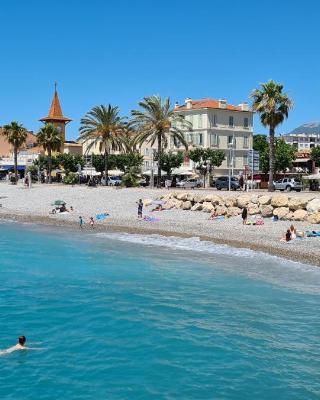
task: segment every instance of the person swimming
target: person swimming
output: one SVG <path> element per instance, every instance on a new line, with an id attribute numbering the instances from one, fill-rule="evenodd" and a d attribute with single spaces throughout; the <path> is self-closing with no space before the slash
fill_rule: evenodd
<path id="1" fill-rule="evenodd" d="M 5 350 L 0 351 L 0 355 L 3 354 L 7 354 L 11 353 L 15 351 L 28 349 L 28 347 L 26 345 L 26 337 L 22 335 L 23 336 L 19 336 L 18 341 L 18 342 L 16 345 L 9 348 Z"/>

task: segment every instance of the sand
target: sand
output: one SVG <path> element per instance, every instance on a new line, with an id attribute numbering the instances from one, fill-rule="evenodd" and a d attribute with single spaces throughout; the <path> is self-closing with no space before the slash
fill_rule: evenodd
<path id="1" fill-rule="evenodd" d="M 137 219 L 137 202 L 139 198 L 146 199 L 156 199 L 161 193 L 168 193 L 165 189 L 132 188 L 122 189 L 107 187 L 89 188 L 85 186 L 45 185 L 35 185 L 30 189 L 26 188 L 21 185 L 15 186 L 0 182 L 0 218 L 26 222 L 33 222 L 50 225 L 63 226 L 67 225 L 79 230 L 78 221 L 80 214 L 85 222 L 84 229 L 90 233 L 89 218 L 101 213 L 107 212 L 111 215 L 102 222 L 96 222 L 95 231 L 121 231 L 131 233 L 170 235 L 184 237 L 198 237 L 202 239 L 225 244 L 235 247 L 242 247 L 257 250 L 289 259 L 320 266 L 320 238 L 306 238 L 302 240 L 298 239 L 288 245 L 279 241 L 291 223 L 287 221 L 272 222 L 270 218 L 265 220 L 265 224 L 261 226 L 243 226 L 241 217 L 235 217 L 225 220 L 208 221 L 208 213 L 177 210 L 170 210 L 159 212 L 151 212 L 152 207 L 144 207 L 144 214 L 154 216 L 158 221 L 150 222 Z M 49 212 L 52 208 L 50 204 L 57 199 L 65 200 L 68 208 L 73 205 L 74 211 L 69 213 L 63 214 L 50 215 Z M 298 230 L 320 230 L 320 226 L 298 221 L 295 225 Z M 219 192 L 220 195 L 229 196 L 229 192 Z M 204 193 L 212 193 L 212 191 L 200 190 Z M 289 194 L 299 196 L 300 194 Z"/>

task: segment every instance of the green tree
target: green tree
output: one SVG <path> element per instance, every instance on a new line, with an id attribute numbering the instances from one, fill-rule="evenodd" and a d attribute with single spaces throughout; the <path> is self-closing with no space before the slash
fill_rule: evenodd
<path id="1" fill-rule="evenodd" d="M 65 171 L 68 176 L 69 172 L 73 172 L 74 173 L 78 171 L 78 165 L 82 165 L 81 166 L 82 169 L 85 163 L 83 157 L 80 155 L 74 154 L 76 155 L 70 154 L 58 154 L 57 157 L 57 161 L 62 167 Z"/>
<path id="2" fill-rule="evenodd" d="M 281 138 L 275 138 L 275 151 L 274 171 L 277 172 L 285 171 L 287 168 L 291 168 L 294 160 L 296 156 L 296 149 L 292 145 L 288 144 Z M 268 173 L 269 169 L 269 146 L 266 135 L 255 135 L 253 138 L 253 149 L 259 151 L 260 164 L 260 168 L 264 173 Z"/>
<path id="3" fill-rule="evenodd" d="M 41 154 L 38 158 L 38 159 L 33 162 L 33 165 L 39 167 L 40 171 L 48 170 L 49 168 L 48 156 L 46 155 Z M 58 160 L 56 156 L 52 156 L 51 159 L 52 170 L 53 169 L 57 169 L 59 168 L 59 164 Z"/>
<path id="4" fill-rule="evenodd" d="M 53 124 L 49 123 L 44 126 L 40 130 L 37 135 L 37 142 L 39 146 L 42 146 L 47 153 L 48 157 L 48 181 L 51 185 L 52 181 L 51 173 L 52 171 L 52 152 L 59 151 L 63 143 L 63 139 L 61 133 Z"/>
<path id="5" fill-rule="evenodd" d="M 115 155 L 115 162 L 116 168 L 126 173 L 130 168 L 136 168 L 136 170 L 140 170 L 143 162 L 143 156 L 138 153 L 128 153 L 126 154 L 121 154 Z"/>
<path id="6" fill-rule="evenodd" d="M 104 153 L 104 167 L 105 185 L 108 185 L 108 171 L 110 167 L 108 157 L 109 154 L 112 149 L 118 150 L 123 148 L 123 126 L 124 118 L 119 116 L 119 108 L 109 104 L 108 106 L 101 105 L 95 107 L 85 115 L 85 117 L 81 119 L 81 126 L 79 129 L 80 135 L 79 140 L 83 142 L 90 142 L 88 150 L 99 143 L 100 151 Z"/>
<path id="7" fill-rule="evenodd" d="M 315 166 L 318 167 L 320 167 L 320 148 L 318 145 L 317 147 L 313 147 L 311 151 L 311 160 L 315 162 Z"/>
<path id="8" fill-rule="evenodd" d="M 266 83 L 261 84 L 261 89 L 256 89 L 252 92 L 251 96 L 253 100 L 253 110 L 260 114 L 260 120 L 263 126 L 269 127 L 269 166 L 270 164 L 268 191 L 274 191 L 274 183 L 273 185 L 275 166 L 275 128 L 284 121 L 293 105 L 292 101 L 287 94 L 283 93 L 283 85 L 277 83 L 271 80 Z"/>
<path id="9" fill-rule="evenodd" d="M 104 173 L 105 171 L 105 155 L 92 155 L 92 165 L 96 170 L 98 172 Z M 108 157 L 108 169 L 115 169 L 116 167 L 116 160 L 115 155 L 111 154 L 109 154 Z"/>
<path id="10" fill-rule="evenodd" d="M 160 157 L 160 163 L 159 159 L 158 154 L 156 154 L 154 159 L 159 162 L 161 170 L 165 171 L 170 179 L 173 168 L 178 168 L 183 164 L 184 158 L 184 154 L 181 150 L 176 153 L 170 151 L 168 152 L 163 152 Z"/>
<path id="11" fill-rule="evenodd" d="M 187 146 L 182 129 L 190 129 L 192 128 L 191 124 L 184 119 L 184 117 L 175 112 L 171 105 L 169 97 L 163 100 L 158 96 L 149 96 L 151 97 L 146 97 L 138 103 L 142 110 L 132 110 L 132 125 L 138 130 L 137 139 L 137 143 L 141 144 L 145 142 L 150 143 L 151 147 L 156 141 L 160 158 L 164 148 L 167 147 L 168 140 L 171 138 L 178 140 L 187 148 Z M 159 162 L 158 164 L 158 180 L 157 187 L 161 188 L 161 167 Z"/>
<path id="12" fill-rule="evenodd" d="M 27 131 L 23 126 L 23 125 L 15 121 L 14 121 L 9 124 L 5 125 L 3 128 L 3 134 L 8 142 L 10 144 L 13 146 L 14 160 L 14 164 L 15 182 L 17 182 L 18 178 L 17 159 L 18 151 L 21 146 L 26 142 L 27 136 Z"/>
<path id="13" fill-rule="evenodd" d="M 220 167 L 225 158 L 225 154 L 223 150 L 218 150 L 207 148 L 208 149 L 197 148 L 188 152 L 189 158 L 196 164 L 196 168 L 199 172 L 204 178 L 204 187 L 205 185 L 206 175 L 212 172 L 215 167 Z"/>

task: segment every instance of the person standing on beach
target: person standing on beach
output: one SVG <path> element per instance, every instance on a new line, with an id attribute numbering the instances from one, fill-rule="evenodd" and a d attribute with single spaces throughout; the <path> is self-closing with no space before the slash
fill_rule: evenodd
<path id="1" fill-rule="evenodd" d="M 139 202 L 137 203 L 138 205 L 138 218 L 142 218 L 143 203 L 141 198 L 140 200 L 139 198 Z"/>
<path id="2" fill-rule="evenodd" d="M 246 225 L 247 221 L 247 216 L 248 212 L 246 206 L 244 209 L 243 207 L 242 213 L 243 225 Z"/>
<path id="3" fill-rule="evenodd" d="M 79 226 L 81 230 L 83 227 L 83 220 L 82 216 L 79 216 Z"/>
<path id="4" fill-rule="evenodd" d="M 94 221 L 93 217 L 90 217 L 89 223 L 92 230 L 93 228 L 94 230 Z"/>

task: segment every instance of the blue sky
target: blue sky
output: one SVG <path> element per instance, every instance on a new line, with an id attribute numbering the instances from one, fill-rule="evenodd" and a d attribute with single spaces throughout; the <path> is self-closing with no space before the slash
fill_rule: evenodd
<path id="1" fill-rule="evenodd" d="M 293 98 L 295 106 L 286 122 L 280 127 L 279 132 L 287 132 L 303 123 L 320 120 L 319 96 L 320 90 L 319 68 L 320 62 L 318 19 L 320 4 L 315 0 L 301 1 L 269 0 L 265 2 L 250 0 L 159 1 L 143 0 L 130 1 L 76 0 L 3 0 L 0 7 L 1 27 L 1 37 L 0 46 L 1 56 L 0 126 L 16 119 L 30 129 L 37 131 L 42 124 L 37 119 L 47 115 L 56 80 L 64 114 L 74 120 L 67 128 L 68 138 L 77 138 L 80 118 L 95 105 L 109 103 L 119 106 L 123 115 L 127 115 L 142 97 L 154 94 L 171 97 L 172 102 L 183 102 L 186 97 L 197 99 L 206 97 L 225 98 L 230 102 L 237 104 L 248 99 L 250 92 L 262 82 L 272 79 L 283 83 L 288 94 Z M 255 132 L 265 132 L 255 117 Z"/>

